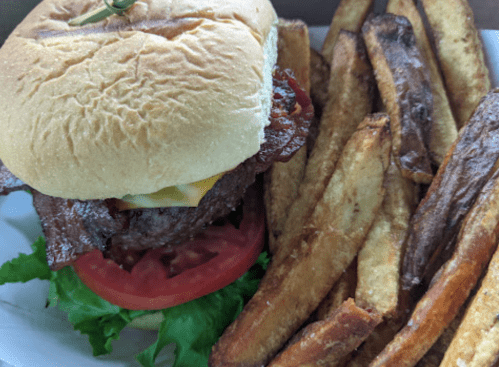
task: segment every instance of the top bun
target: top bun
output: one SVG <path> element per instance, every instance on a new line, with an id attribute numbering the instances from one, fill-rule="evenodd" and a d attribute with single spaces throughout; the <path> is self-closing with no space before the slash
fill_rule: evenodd
<path id="1" fill-rule="evenodd" d="M 263 141 L 271 104 L 272 68 L 276 61 L 276 14 L 269 0 L 140 0 L 123 16 L 113 15 L 98 23 L 74 27 L 68 26 L 68 20 L 104 5 L 103 0 L 43 0 L 14 31 L 0 50 L 0 86 L 0 158 L 13 174 L 40 192 L 57 197 L 80 199 L 97 199 L 155 192 L 165 187 L 194 182 L 231 169 L 258 152 Z"/>

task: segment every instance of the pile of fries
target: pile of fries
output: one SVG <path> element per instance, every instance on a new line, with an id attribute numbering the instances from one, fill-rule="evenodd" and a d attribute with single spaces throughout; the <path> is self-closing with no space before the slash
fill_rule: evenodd
<path id="1" fill-rule="evenodd" d="M 413 0 L 389 0 L 385 14 L 372 14 L 373 0 L 342 0 L 332 22 L 321 54 L 310 49 L 307 25 L 300 21 L 279 21 L 279 67 L 294 69 L 298 81 L 310 92 L 315 105 L 317 124 L 306 146 L 290 162 L 277 164 L 266 175 L 266 206 L 272 262 L 255 295 L 213 348 L 210 360 L 210 367 L 261 366 L 322 366 L 359 367 L 364 366 L 495 367 L 499 359 L 499 252 L 497 248 L 499 226 L 499 89 L 492 90 L 478 34 L 467 0 L 421 0 L 418 9 Z"/>

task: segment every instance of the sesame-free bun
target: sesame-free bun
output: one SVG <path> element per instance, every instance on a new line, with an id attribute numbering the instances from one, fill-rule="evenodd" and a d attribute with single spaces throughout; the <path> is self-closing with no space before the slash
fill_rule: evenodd
<path id="1" fill-rule="evenodd" d="M 165 187 L 194 182 L 231 169 L 258 152 L 264 138 L 263 129 L 268 123 L 272 91 L 271 71 L 276 59 L 276 15 L 269 0 L 140 0 L 123 16 L 114 15 L 98 23 L 73 27 L 68 25 L 67 20 L 104 5 L 103 0 L 43 0 L 14 31 L 0 50 L 0 158 L 13 174 L 42 193 L 62 198 L 94 199 L 155 192 Z"/>

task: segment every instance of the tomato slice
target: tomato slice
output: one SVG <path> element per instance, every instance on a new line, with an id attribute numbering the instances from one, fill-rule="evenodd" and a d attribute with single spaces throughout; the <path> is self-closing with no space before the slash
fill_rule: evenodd
<path id="1" fill-rule="evenodd" d="M 101 251 L 95 250 L 79 258 L 72 266 L 79 277 L 91 290 L 104 299 L 120 307 L 133 310 L 156 310 L 171 307 L 200 297 L 213 292 L 226 286 L 244 274 L 254 263 L 263 249 L 265 228 L 265 221 L 261 201 L 254 195 L 246 195 L 243 207 L 243 218 L 237 230 L 230 222 L 222 226 L 211 226 L 192 240 L 177 247 L 149 250 L 130 272 L 123 269 L 114 261 L 104 258 Z"/>

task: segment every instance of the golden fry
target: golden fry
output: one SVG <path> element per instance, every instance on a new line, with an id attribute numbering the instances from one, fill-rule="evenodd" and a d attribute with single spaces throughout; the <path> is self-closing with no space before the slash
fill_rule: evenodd
<path id="1" fill-rule="evenodd" d="M 339 308 L 330 316 L 326 319 L 309 324 L 294 337 L 289 344 L 267 367 L 314 367 L 320 365 L 330 365 L 343 358 L 349 353 L 355 349 L 371 334 L 374 329 L 382 320 L 378 313 L 374 311 L 367 311 L 356 306 L 352 297 L 341 304 Z"/>
<path id="2" fill-rule="evenodd" d="M 322 54 L 325 58 L 327 62 L 332 63 L 334 48 L 341 30 L 345 30 L 356 33 L 359 33 L 364 22 L 368 14 L 371 10 L 375 0 L 341 0 L 335 12 L 327 35 L 324 42 L 322 50 Z"/>
<path id="3" fill-rule="evenodd" d="M 390 13 L 407 17 L 412 25 L 417 45 L 430 74 L 431 84 L 430 84 L 433 97 L 433 113 L 432 117 L 433 121 L 432 130 L 430 137 L 429 146 L 430 153 L 433 160 L 437 165 L 441 164 L 447 152 L 457 137 L 457 126 L 450 106 L 445 88 L 438 64 L 431 45 L 426 33 L 425 27 L 413 0 L 389 0 L 386 11 Z"/>
<path id="4" fill-rule="evenodd" d="M 451 322 L 448 327 L 444 330 L 442 334 L 429 350 L 417 364 L 416 367 L 440 367 L 444 355 L 450 344 L 464 316 L 464 314 L 470 299 L 468 299 L 465 303 L 460 309 L 457 315 Z"/>
<path id="5" fill-rule="evenodd" d="M 407 325 L 399 332 L 395 338 L 383 351 L 370 366 L 375 367 L 387 367 L 391 366 L 404 367 L 414 366 L 431 347 L 454 318 L 476 284 L 497 246 L 499 231 L 499 169 L 496 165 L 490 178 L 485 184 L 465 219 L 458 235 L 456 248 L 451 258 L 434 278 L 429 289 L 418 303 Z M 483 123 L 499 123 L 498 117 L 494 116 L 496 121 L 483 121 Z"/>
<path id="6" fill-rule="evenodd" d="M 488 92 L 491 87 L 488 70 L 485 64 L 481 41 L 478 36 L 478 32 L 475 26 L 473 13 L 467 0 L 422 0 L 422 5 L 430 25 L 435 41 L 438 59 L 442 70 L 447 91 L 456 120 L 458 129 L 465 125 L 482 97 Z"/>
<path id="7" fill-rule="evenodd" d="M 307 156 L 307 147 L 302 147 L 287 163 L 275 162 L 265 175 L 265 201 L 267 222 L 269 231 L 269 239 L 270 251 L 274 252 L 277 238 L 282 232 L 288 213 L 291 204 L 297 196 L 299 185 L 303 177 Z M 310 90 L 310 46 L 308 28 L 304 22 L 297 20 L 291 21 L 280 19 L 278 26 L 278 66 L 283 69 L 290 68 L 294 73 L 297 81 L 309 94 Z"/>
<path id="8" fill-rule="evenodd" d="M 416 185 L 402 176 L 400 169 L 392 159 L 390 166 L 387 171 L 385 184 L 386 192 L 384 200 L 377 217 L 358 256 L 358 281 L 355 295 L 356 303 L 361 307 L 366 308 L 373 307 L 384 317 L 396 317 L 399 297 L 400 267 L 402 255 L 403 244 L 408 230 L 410 218 L 416 207 L 418 190 Z"/>
<path id="9" fill-rule="evenodd" d="M 355 295 L 355 289 L 357 281 L 357 262 L 356 258 L 342 274 L 328 294 L 321 302 L 316 311 L 316 316 L 318 320 L 323 320 L 332 314 L 345 301 L 349 298 L 353 298 Z"/>
<path id="10" fill-rule="evenodd" d="M 301 246 L 279 263 L 272 262 L 260 284 L 260 288 L 234 323 L 229 326 L 213 349 L 210 359 L 210 367 L 235 366 L 260 366 L 268 362 L 316 308 L 357 254 L 381 204 L 384 194 L 383 184 L 385 171 L 388 167 L 391 148 L 391 138 L 389 130 L 389 118 L 385 115 L 379 114 L 367 117 L 346 145 L 335 172 L 331 178 L 323 196 L 310 219 L 308 235 L 304 237 Z"/>
<path id="11" fill-rule="evenodd" d="M 321 199 L 328 181 L 332 175 L 343 148 L 360 123 L 372 109 L 372 89 L 374 85 L 374 77 L 361 38 L 357 35 L 350 32 L 343 31 L 340 35 L 335 51 L 335 55 L 331 69 L 329 101 L 323 113 L 319 127 L 319 133 L 306 167 L 304 178 L 300 186 L 298 196 L 291 206 L 283 232 L 279 240 L 278 250 L 274 255 L 274 262 L 278 262 L 300 245 L 304 225 L 309 219 L 317 203 Z"/>
<path id="12" fill-rule="evenodd" d="M 322 55 L 318 52 L 312 49 L 310 51 L 310 81 L 311 85 L 310 92 L 316 113 L 316 115 L 321 115 L 328 100 L 328 89 L 330 77 L 330 67 Z"/>
<path id="13" fill-rule="evenodd" d="M 486 275 L 482 281 L 480 288 L 466 312 L 465 316 L 444 356 L 441 366 L 446 367 L 455 366 L 459 365 L 458 359 L 462 361 L 461 364 L 471 367 L 491 367 L 496 366 L 497 360 L 499 353 L 499 326 L 498 322 L 499 296 L 497 289 L 499 274 L 499 251 L 496 251 L 489 265 Z"/>

